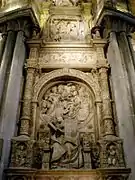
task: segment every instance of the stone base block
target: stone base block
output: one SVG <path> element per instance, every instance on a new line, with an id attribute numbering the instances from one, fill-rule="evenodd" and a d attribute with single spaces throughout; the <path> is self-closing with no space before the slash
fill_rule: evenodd
<path id="1" fill-rule="evenodd" d="M 117 169 L 105 169 L 87 170 L 70 170 L 72 171 L 66 170 L 61 170 L 57 171 L 51 170 L 50 171 L 31 169 L 23 169 L 11 168 L 6 170 L 5 171 L 6 175 L 8 180 L 127 180 L 130 172 L 130 169 L 125 169 L 121 168 Z"/>

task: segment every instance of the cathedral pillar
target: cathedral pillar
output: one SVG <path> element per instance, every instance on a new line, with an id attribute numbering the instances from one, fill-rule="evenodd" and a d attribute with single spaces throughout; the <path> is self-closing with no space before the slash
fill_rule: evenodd
<path id="1" fill-rule="evenodd" d="M 6 41 L 7 35 L 6 29 L 5 26 L 1 28 L 3 29 L 2 30 L 0 44 L 0 63 L 1 65 L 1 61 L 4 49 Z"/>
<path id="2" fill-rule="evenodd" d="M 15 44 L 16 34 L 14 30 L 15 28 L 15 22 L 9 22 L 8 25 L 7 30 L 8 34 L 7 32 L 7 38 L 3 54 L 1 61 L 0 72 L 0 103 L 1 103 L 3 95 L 4 86 L 6 83 L 6 74 L 8 77 L 7 73 L 9 70 L 11 63 L 14 47 Z"/>
<path id="3" fill-rule="evenodd" d="M 102 115 L 101 119 L 100 124 L 101 133 L 99 141 L 100 145 L 100 167 L 103 168 L 108 168 L 121 167 L 125 167 L 125 163 L 124 161 L 122 141 L 120 138 L 116 137 L 115 127 L 116 125 L 114 121 L 114 117 L 113 116 L 111 95 L 109 81 L 109 69 L 110 71 L 108 64 L 106 57 L 105 59 L 104 49 L 106 42 L 106 40 L 101 38 L 101 31 L 99 27 L 94 27 L 91 32 L 92 32 L 93 42 L 95 45 L 98 59 L 97 60 L 97 67 L 99 75 L 98 74 L 99 79 L 99 83 L 101 88 L 102 110 Z M 109 153 L 110 153 L 112 148 L 116 150 L 118 156 L 114 155 L 115 162 L 110 161 L 109 157 Z"/>
<path id="4" fill-rule="evenodd" d="M 11 49 L 13 52 L 13 58 L 11 57 L 12 59 L 9 76 L 7 86 L 6 93 L 4 99 L 2 111 L 1 116 L 2 121 L 1 126 L 1 135 L 4 141 L 3 146 L 2 156 L 1 165 L 1 174 L 3 170 L 3 169 L 7 167 L 9 158 L 10 150 L 11 139 L 13 136 L 15 132 L 15 129 L 17 121 L 18 109 L 20 98 L 21 87 L 23 68 L 24 62 L 26 55 L 26 50 L 24 42 L 25 38 L 25 34 L 24 29 L 27 25 L 27 22 L 25 21 L 18 21 L 17 24 L 18 25 L 16 41 L 14 49 L 15 50 Z M 14 36 L 13 35 L 11 30 L 10 33 L 10 37 Z M 13 42 L 9 38 L 9 42 L 7 41 L 9 44 Z M 10 53 L 10 48 L 9 51 Z"/>
<path id="5" fill-rule="evenodd" d="M 133 64 L 135 68 L 135 55 L 132 42 L 132 38 L 131 34 L 128 34 L 127 37 L 128 43 L 131 51 L 131 55 L 133 59 Z"/>
<path id="6" fill-rule="evenodd" d="M 127 75 L 127 80 L 129 83 L 130 88 L 131 92 L 131 96 L 133 97 L 132 100 L 132 104 L 135 109 L 135 90 L 134 92 L 135 86 L 135 72 L 134 59 L 134 55 L 133 57 L 131 46 L 129 41 L 127 31 L 126 33 L 126 29 L 125 27 L 125 31 L 120 32 L 117 36 L 119 47 L 121 52 L 122 52 L 121 56 L 123 61 L 123 67 L 125 71 L 126 77 Z M 135 121 L 134 123 L 134 128 L 135 126 Z M 126 23 L 125 26 L 128 26 Z"/>
<path id="7" fill-rule="evenodd" d="M 19 135 L 22 135 L 29 136 L 30 124 L 32 119 L 31 116 L 32 102 L 33 88 L 32 88 L 34 83 L 35 75 L 37 66 L 38 50 L 39 44 L 33 44 L 29 43 L 30 48 L 30 52 L 29 59 L 27 61 L 27 73 L 25 87 L 23 99 L 22 111 L 22 115 L 20 119 L 20 123 L 21 123 Z"/>
<path id="8" fill-rule="evenodd" d="M 129 67 L 131 64 L 130 59 L 128 56 L 127 48 L 126 50 L 123 46 L 123 49 L 121 49 L 118 39 L 119 39 L 118 34 L 115 30 L 114 30 L 110 32 L 109 37 L 109 44 L 107 52 L 107 57 L 108 61 L 110 64 L 111 68 L 111 72 L 113 88 L 117 114 L 118 119 L 118 123 L 120 136 L 124 141 L 125 159 L 126 157 L 127 166 L 133 169 L 134 171 L 135 163 L 135 157 L 134 159 L 135 153 L 135 144 L 134 137 L 135 129 L 134 120 L 135 114 L 134 116 L 133 98 L 131 94 L 131 91 L 128 76 L 132 72 L 127 73 L 127 68 L 123 60 L 125 59 L 126 63 L 129 63 Z M 135 179 L 135 173 L 133 170 L 132 172 L 131 179 Z M 126 43 L 122 43 L 124 44 L 122 45 L 126 47 Z M 131 71 L 133 67 L 131 65 Z M 124 53 L 122 56 L 122 52 Z M 134 91 L 133 88 L 132 91 Z"/>

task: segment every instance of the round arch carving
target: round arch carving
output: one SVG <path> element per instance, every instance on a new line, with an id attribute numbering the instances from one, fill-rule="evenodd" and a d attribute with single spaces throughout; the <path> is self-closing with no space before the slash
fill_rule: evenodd
<path id="1" fill-rule="evenodd" d="M 58 69 L 60 70 L 55 70 L 46 74 L 41 77 L 35 85 L 34 88 L 33 100 L 34 102 L 38 101 L 38 97 L 41 91 L 44 87 L 47 83 L 48 84 L 53 81 L 58 80 L 56 79 L 64 77 L 71 78 L 75 78 L 76 80 L 80 80 L 84 82 L 89 87 L 93 93 L 93 94 L 95 97 L 95 99 L 100 98 L 100 90 L 97 78 L 93 78 L 92 73 L 91 75 L 87 75 L 87 74 L 81 71 L 73 69 Z"/>
<path id="2" fill-rule="evenodd" d="M 85 161 L 83 157 L 82 148 L 90 148 L 90 143 L 95 143 L 98 136 L 98 123 L 97 108 L 95 104 L 95 100 L 97 100 L 97 97 L 100 98 L 100 90 L 98 82 L 98 76 L 92 72 L 88 74 L 74 69 L 60 69 L 47 73 L 41 77 L 34 87 L 33 103 L 37 105 L 35 105 L 33 110 L 34 114 L 33 117 L 33 121 L 35 124 L 35 136 L 42 145 L 50 150 L 51 148 L 51 155 L 46 155 L 51 158 L 49 163 L 52 170 L 56 166 L 59 168 L 68 166 L 67 162 L 70 162 L 71 167 L 75 167 L 79 168 L 84 166 Z"/>

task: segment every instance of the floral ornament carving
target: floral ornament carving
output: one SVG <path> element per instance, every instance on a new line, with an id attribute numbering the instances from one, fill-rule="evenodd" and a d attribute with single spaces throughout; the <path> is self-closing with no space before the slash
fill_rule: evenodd
<path id="1" fill-rule="evenodd" d="M 96 64 L 95 59 L 97 59 L 96 54 L 94 51 L 90 51 L 90 49 L 88 52 L 84 51 L 79 52 L 77 51 L 73 51 L 69 50 L 65 52 L 61 51 L 58 51 L 58 53 L 56 48 L 56 51 L 50 51 L 49 53 L 49 50 L 44 53 L 44 52 L 45 51 L 41 52 L 39 59 L 39 66 L 42 67 L 43 67 L 48 64 L 74 64 L 72 65 L 79 64 L 85 64 L 94 65 Z"/>

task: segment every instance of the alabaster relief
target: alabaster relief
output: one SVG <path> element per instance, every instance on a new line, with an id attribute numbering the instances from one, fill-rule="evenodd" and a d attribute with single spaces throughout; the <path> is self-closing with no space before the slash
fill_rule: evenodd
<path id="1" fill-rule="evenodd" d="M 51 164 L 51 168 L 70 168 L 80 168 L 84 166 L 84 160 L 82 146 L 90 147 L 90 141 L 95 143 L 95 137 L 94 132 L 95 134 L 94 123 L 94 113 L 93 98 L 88 88 L 81 84 L 74 82 L 69 82 L 65 83 L 61 83 L 50 88 L 44 95 L 41 102 L 41 106 L 40 117 L 41 121 L 39 127 L 47 130 L 49 127 L 50 137 L 49 141 L 51 150 L 51 158 L 50 162 Z M 84 133 L 89 134 L 89 141 L 86 136 L 86 141 L 83 145 L 82 138 L 84 138 L 85 140 Z"/>
<path id="2" fill-rule="evenodd" d="M 56 51 L 49 49 L 51 50 L 47 49 L 46 48 L 46 52 L 45 49 L 41 51 L 39 59 L 39 64 L 42 68 L 43 67 L 47 64 L 52 64 L 50 65 L 57 64 L 88 64 L 92 65 L 96 64 L 97 56 L 96 57 L 96 52 L 92 50 L 86 51 L 89 49 L 84 49 L 84 51 L 77 52 L 79 51 L 75 50 L 77 51 L 73 50 L 71 50 L 67 48 L 67 51 L 65 52 L 59 50 L 61 49 L 56 49 Z"/>
<path id="3" fill-rule="evenodd" d="M 55 15 L 56 16 L 50 16 L 44 28 L 44 35 L 46 40 L 49 41 L 59 42 L 62 41 L 83 41 L 84 39 L 84 23 L 81 17 L 75 16 L 67 16 L 63 15 L 59 16 Z"/>

